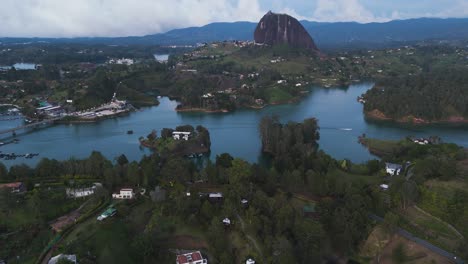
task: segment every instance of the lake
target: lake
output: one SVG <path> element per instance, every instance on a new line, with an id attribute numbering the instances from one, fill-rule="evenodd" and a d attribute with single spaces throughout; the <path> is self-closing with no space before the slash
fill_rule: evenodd
<path id="1" fill-rule="evenodd" d="M 164 127 L 173 128 L 181 124 L 202 125 L 209 129 L 212 143 L 211 159 L 222 152 L 227 152 L 236 157 L 240 157 L 252 162 L 257 162 L 260 156 L 260 143 L 257 124 L 264 115 L 278 115 L 281 121 L 301 121 L 306 118 L 317 117 L 321 126 L 319 147 L 337 159 L 347 158 L 355 162 L 363 162 L 373 158 L 364 147 L 358 143 L 358 136 L 366 133 L 368 137 L 374 137 L 384 139 L 399 139 L 410 135 L 419 137 L 437 135 L 447 142 L 452 142 L 468 147 L 467 127 L 431 126 L 420 126 L 416 127 L 385 122 L 369 122 L 364 119 L 362 112 L 363 106 L 355 99 L 370 88 L 373 84 L 356 84 L 346 88 L 313 88 L 299 103 L 284 105 L 270 106 L 260 110 L 240 110 L 230 113 L 179 113 L 174 110 L 178 103 L 162 97 L 159 106 L 146 108 L 123 117 L 101 121 L 97 123 L 83 124 L 58 125 L 43 129 L 33 130 L 18 134 L 19 143 L 0 146 L 0 151 L 7 153 L 25 154 L 30 153 L 40 153 L 39 157 L 32 159 L 1 160 L 5 165 L 9 166 L 23 162 L 34 166 L 43 156 L 62 160 L 71 157 L 82 158 L 88 156 L 92 150 L 100 151 L 111 160 L 123 153 L 131 160 L 138 160 L 150 151 L 139 147 L 138 137 L 148 135 L 153 128 L 159 131 Z M 0 121 L 0 130 L 22 124 L 22 120 Z M 133 130 L 135 134 L 127 135 L 127 130 Z M 8 141 L 3 137 L 2 141 Z"/>

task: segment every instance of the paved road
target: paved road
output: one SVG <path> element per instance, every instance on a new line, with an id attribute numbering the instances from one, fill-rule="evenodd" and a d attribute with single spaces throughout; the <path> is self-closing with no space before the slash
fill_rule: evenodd
<path id="1" fill-rule="evenodd" d="M 397 233 L 402 236 L 418 244 L 427 248 L 432 251 L 453 261 L 458 264 L 465 264 L 463 263 L 465 262 L 455 255 L 444 250 L 432 244 L 427 241 L 417 237 L 405 230 L 401 228 L 397 228 Z M 369 216 L 370 218 L 379 222 L 382 222 L 384 219 L 378 216 L 371 214 Z"/>

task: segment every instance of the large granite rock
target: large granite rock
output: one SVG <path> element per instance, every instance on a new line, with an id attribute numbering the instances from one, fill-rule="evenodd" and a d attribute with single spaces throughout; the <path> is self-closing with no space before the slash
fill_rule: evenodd
<path id="1" fill-rule="evenodd" d="M 286 14 L 276 14 L 269 11 L 259 22 L 254 33 L 254 39 L 256 43 L 269 44 L 267 45 L 287 44 L 293 47 L 306 49 L 318 52 L 318 49 L 312 38 L 298 20 Z"/>

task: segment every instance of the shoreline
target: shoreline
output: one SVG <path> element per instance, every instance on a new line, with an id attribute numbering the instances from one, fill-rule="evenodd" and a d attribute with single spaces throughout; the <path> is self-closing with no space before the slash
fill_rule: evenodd
<path id="1" fill-rule="evenodd" d="M 212 113 L 226 113 L 233 112 L 226 109 L 212 110 L 211 110 L 203 108 L 175 108 L 174 110 L 177 112 L 195 112 Z"/>
<path id="2" fill-rule="evenodd" d="M 379 121 L 388 121 L 402 124 L 425 125 L 438 124 L 442 124 L 461 125 L 468 124 L 468 119 L 458 116 L 453 116 L 448 119 L 434 120 L 430 121 L 422 118 L 418 118 L 411 115 L 396 119 L 387 116 L 378 109 L 375 109 L 371 111 L 364 111 L 364 117 L 367 119 Z"/>
<path id="3" fill-rule="evenodd" d="M 237 110 L 251 109 L 256 110 L 260 110 L 269 106 L 292 104 L 300 102 L 304 97 L 305 96 L 309 94 L 309 91 L 301 91 L 299 95 L 285 101 L 276 101 L 268 104 L 266 103 L 260 106 L 261 105 L 252 105 L 244 106 L 237 108 L 233 110 L 221 109 L 215 110 L 211 110 L 203 108 L 192 107 L 186 108 L 175 108 L 174 110 L 177 112 L 192 112 L 213 113 L 229 113 L 234 112 Z"/>

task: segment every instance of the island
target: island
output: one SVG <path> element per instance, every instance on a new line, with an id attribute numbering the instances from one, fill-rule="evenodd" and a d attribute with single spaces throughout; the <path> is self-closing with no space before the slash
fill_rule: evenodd
<path id="1" fill-rule="evenodd" d="M 205 127 L 201 126 L 194 127 L 190 125 L 182 125 L 184 126 L 179 126 L 174 129 L 166 128 L 162 128 L 160 137 L 156 136 L 158 131 L 154 130 L 145 138 L 141 136 L 139 140 L 141 145 L 148 148 L 161 155 L 176 155 L 190 157 L 190 158 L 199 157 L 209 153 L 211 144 L 209 132 Z"/>

